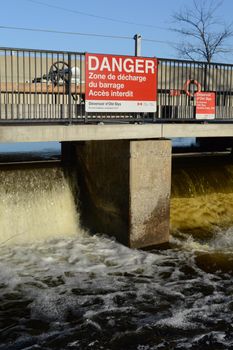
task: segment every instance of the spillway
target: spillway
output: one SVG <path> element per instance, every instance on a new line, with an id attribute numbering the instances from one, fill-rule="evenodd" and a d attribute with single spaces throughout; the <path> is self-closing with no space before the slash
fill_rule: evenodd
<path id="1" fill-rule="evenodd" d="M 79 217 L 71 187 L 69 180 L 65 175 L 61 166 L 53 164 L 43 164 L 1 166 L 0 171 L 0 244 L 6 243 L 33 242 L 37 240 L 43 240 L 60 237 L 66 237 L 77 234 L 79 222 Z"/>
<path id="2" fill-rule="evenodd" d="M 205 235 L 210 236 L 220 229 L 225 229 L 233 224 L 233 160 L 230 155 L 197 155 L 188 156 L 178 156 L 173 158 L 172 181 L 171 206 L 171 229 L 173 233 L 177 231 L 185 232 L 194 235 L 205 238 Z"/>

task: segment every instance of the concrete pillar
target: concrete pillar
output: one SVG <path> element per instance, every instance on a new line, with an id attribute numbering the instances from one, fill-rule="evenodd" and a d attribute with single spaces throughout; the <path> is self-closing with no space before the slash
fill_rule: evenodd
<path id="1" fill-rule="evenodd" d="M 130 247 L 139 248 L 157 245 L 167 242 L 169 238 L 169 217 L 171 174 L 171 142 L 167 140 L 116 140 L 111 141 L 94 141 L 63 143 L 62 148 L 63 158 L 66 164 L 75 170 L 78 182 L 79 196 L 82 224 L 87 228 L 94 232 L 104 233 L 113 236 L 122 243 Z"/>

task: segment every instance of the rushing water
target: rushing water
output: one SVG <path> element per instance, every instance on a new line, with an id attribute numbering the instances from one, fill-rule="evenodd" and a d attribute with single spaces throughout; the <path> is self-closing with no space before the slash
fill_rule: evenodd
<path id="1" fill-rule="evenodd" d="M 17 169 L 1 171 L 1 190 L 0 224 L 4 233 L 1 237 L 0 252 L 0 350 L 31 349 L 97 349 L 137 350 L 170 349 L 233 349 L 233 211 L 227 207 L 233 207 L 233 185 L 231 160 L 223 158 L 212 160 L 205 158 L 202 169 L 200 162 L 186 158 L 174 161 L 171 212 L 173 234 L 169 248 L 162 250 L 144 251 L 128 249 L 109 238 L 99 235 L 91 235 L 80 228 L 78 217 L 69 183 L 59 167 L 36 168 L 24 170 Z M 221 206 L 223 214 L 215 215 Z M 221 224 L 220 215 L 225 218 Z M 202 229 L 203 217 L 206 221 Z"/>

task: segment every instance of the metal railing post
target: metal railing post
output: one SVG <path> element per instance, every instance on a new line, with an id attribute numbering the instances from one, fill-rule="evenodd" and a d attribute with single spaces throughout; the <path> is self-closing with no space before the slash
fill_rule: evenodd
<path id="1" fill-rule="evenodd" d="M 136 57 L 141 56 L 141 36 L 140 34 L 136 34 L 134 35 L 135 45 L 135 55 Z M 136 121 L 138 119 L 140 119 L 140 113 L 135 113 L 134 116 L 136 115 L 136 119 L 135 117 Z"/>
<path id="2" fill-rule="evenodd" d="M 204 91 L 207 91 L 207 62 L 204 66 Z"/>
<path id="3" fill-rule="evenodd" d="M 72 99 L 71 88 L 72 90 L 71 81 L 72 74 L 71 71 L 71 55 L 72 54 L 68 53 L 68 83 L 68 112 L 69 124 L 72 124 Z"/>

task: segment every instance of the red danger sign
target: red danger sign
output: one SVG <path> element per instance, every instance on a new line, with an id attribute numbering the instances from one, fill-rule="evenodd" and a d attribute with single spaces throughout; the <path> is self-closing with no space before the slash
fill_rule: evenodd
<path id="1" fill-rule="evenodd" d="M 86 111 L 91 112 L 155 112 L 157 99 L 157 60 L 153 58 L 147 58 L 127 56 L 118 56 L 99 54 L 86 54 L 86 94 L 85 99 Z"/>
<path id="2" fill-rule="evenodd" d="M 198 92 L 195 94 L 196 100 L 196 119 L 214 119 L 215 117 L 215 111 L 216 107 L 215 98 L 215 93 L 213 92 Z"/>

